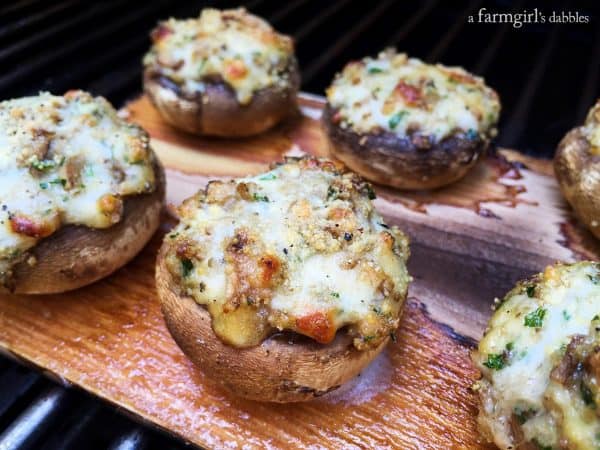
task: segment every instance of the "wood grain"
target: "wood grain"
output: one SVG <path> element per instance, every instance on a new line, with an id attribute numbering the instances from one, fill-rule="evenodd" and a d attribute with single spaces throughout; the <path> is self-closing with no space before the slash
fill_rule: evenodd
<path id="1" fill-rule="evenodd" d="M 133 262 L 101 282 L 68 294 L 40 297 L 0 296 L 0 346 L 5 352 L 39 367 L 50 375 L 86 389 L 141 418 L 198 445 L 213 448 L 395 448 L 467 449 L 484 448 L 475 428 L 476 401 L 470 387 L 477 376 L 467 354 L 483 329 L 493 298 L 506 292 L 515 280 L 540 270 L 551 261 L 599 257 L 598 243 L 576 224 L 559 194 L 548 161 L 522 160 L 528 168 L 507 161 L 519 154 L 501 150 L 476 167 L 466 179 L 443 191 L 406 194 L 378 187 L 376 205 L 388 221 L 403 227 L 412 238 L 412 256 L 408 267 L 415 278 L 396 343 L 392 343 L 360 377 L 335 392 L 307 404 L 277 405 L 244 401 L 221 391 L 186 359 L 170 337 L 161 317 L 154 287 L 154 258 L 162 237 L 174 221 L 165 215 L 160 232 Z M 202 139 L 176 132 L 162 121 L 144 97 L 128 106 L 128 116 L 151 132 L 153 146 L 167 169 L 167 201 L 177 203 L 201 187 L 209 178 L 236 176 L 259 172 L 286 155 L 300 154 L 302 150 L 321 156 L 328 153 L 318 121 L 322 100 L 314 97 L 301 98 L 302 114 L 263 136 L 240 141 Z"/>

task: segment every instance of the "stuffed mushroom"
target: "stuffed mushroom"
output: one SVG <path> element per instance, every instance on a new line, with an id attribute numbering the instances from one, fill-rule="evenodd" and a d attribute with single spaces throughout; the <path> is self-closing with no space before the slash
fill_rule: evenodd
<path id="1" fill-rule="evenodd" d="M 347 64 L 327 90 L 327 104 L 323 117 L 323 123 L 329 138 L 333 155 L 357 172 L 372 181 L 404 189 L 430 189 L 446 185 L 463 177 L 485 151 L 495 134 L 500 108 L 498 96 L 494 90 L 485 85 L 484 81 L 460 68 L 428 64 L 389 48 L 374 58 L 369 57 Z"/>
<path id="2" fill-rule="evenodd" d="M 157 287 L 167 325 L 175 340 L 187 355 L 218 383 L 239 395 L 256 400 L 286 402 L 307 400 L 336 388 L 359 373 L 395 336 L 409 280 L 405 262 L 408 256 L 407 237 L 395 227 L 388 227 L 372 206 L 372 187 L 358 176 L 327 160 L 306 158 L 288 161 L 261 175 L 226 182 L 214 180 L 202 191 L 185 201 L 179 208 L 180 223 L 165 238 L 157 263 Z"/>
<path id="3" fill-rule="evenodd" d="M 563 139 L 559 145 L 554 160 L 554 169 L 562 192 L 577 216 L 582 222 L 596 237 L 600 239 L 600 99 L 589 112 L 584 125 L 571 130 Z"/>
<path id="4" fill-rule="evenodd" d="M 204 9 L 198 18 L 183 20 L 170 19 L 159 24 L 152 34 L 153 46 L 144 58 L 144 89 L 165 120 L 174 126 L 190 133 L 228 137 L 236 137 L 253 135 L 271 128 L 296 108 L 296 96 L 299 85 L 299 74 L 291 38 L 277 33 L 268 23 L 241 8 L 228 10 Z"/>
<path id="5" fill-rule="evenodd" d="M 550 265 L 544 272 L 518 284 L 498 305 L 478 349 L 473 355 L 473 360 L 482 373 L 482 379 L 474 386 L 480 397 L 479 425 L 483 435 L 501 449 L 592 450 L 600 447 L 600 264 L 595 262 Z"/>
<path id="6" fill-rule="evenodd" d="M 126 263 L 145 245 L 157 228 L 164 197 L 164 179 L 162 170 L 149 145 L 149 136 L 140 127 L 124 122 L 105 99 L 80 91 L 71 91 L 62 96 L 55 96 L 48 93 L 0 102 L 0 290 L 22 293 L 47 293 L 67 291 L 93 282 L 109 274 Z"/>

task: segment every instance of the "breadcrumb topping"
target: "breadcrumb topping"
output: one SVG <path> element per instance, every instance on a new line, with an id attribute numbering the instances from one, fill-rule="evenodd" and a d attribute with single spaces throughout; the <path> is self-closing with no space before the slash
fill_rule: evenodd
<path id="1" fill-rule="evenodd" d="M 479 422 L 482 433 L 502 449 L 514 449 L 529 445 L 533 448 L 556 449 L 568 448 L 575 450 L 594 449 L 600 447 L 600 391 L 598 387 L 600 371 L 600 264 L 592 262 L 550 265 L 544 272 L 518 284 L 499 304 L 473 358 L 483 377 L 476 386 L 481 399 Z"/>
<path id="2" fill-rule="evenodd" d="M 337 112 L 333 117 L 340 127 L 350 129 L 357 133 L 377 133 L 387 132 L 402 136 L 417 134 L 439 141 L 451 135 L 462 133 L 466 138 L 488 140 L 496 134 L 495 127 L 499 117 L 500 105 L 496 92 L 485 84 L 483 79 L 475 76 L 458 67 L 447 67 L 440 64 L 431 65 L 388 48 L 375 58 L 367 57 L 361 60 L 348 63 L 336 77 L 327 91 L 328 104 Z"/>
<path id="3" fill-rule="evenodd" d="M 223 81 L 234 90 L 240 104 L 248 104 L 257 90 L 274 86 L 285 88 L 290 86 L 289 69 L 294 56 L 293 41 L 287 36 L 279 34 L 265 21 L 249 13 L 243 8 L 226 10 L 204 9 L 198 18 L 183 20 L 171 19 L 160 23 L 152 33 L 153 46 L 144 59 L 144 65 L 157 74 L 167 77 L 189 95 L 195 95 L 204 91 L 207 82 Z"/>
<path id="4" fill-rule="evenodd" d="M 213 181 L 202 191 L 185 201 L 179 209 L 180 223 L 166 238 L 171 249 L 167 256 L 167 267 L 180 286 L 183 294 L 191 296 L 199 303 L 206 306 L 212 317 L 213 329 L 219 338 L 232 345 L 242 347 L 257 345 L 273 332 L 286 330 L 305 335 L 323 344 L 331 342 L 340 328 L 346 327 L 357 349 L 365 349 L 378 345 L 396 331 L 409 279 L 405 263 L 408 256 L 407 237 L 395 227 L 388 227 L 374 209 L 371 200 L 374 194 L 369 184 L 356 175 L 326 160 L 304 158 L 287 162 L 262 175 L 225 182 Z"/>
<path id="5" fill-rule="evenodd" d="M 83 225 L 93 228 L 107 228 L 121 220 L 124 197 L 153 191 L 155 187 L 155 176 L 153 168 L 153 155 L 149 147 L 149 137 L 141 128 L 120 119 L 111 105 L 102 97 L 95 98 L 83 91 L 71 91 L 62 96 L 56 96 L 46 93 L 34 96 L 0 102 L 0 217 L 0 284 L 9 285 L 11 278 L 11 266 L 26 257 L 26 252 L 40 240 L 52 234 L 64 225 L 71 224 Z"/>

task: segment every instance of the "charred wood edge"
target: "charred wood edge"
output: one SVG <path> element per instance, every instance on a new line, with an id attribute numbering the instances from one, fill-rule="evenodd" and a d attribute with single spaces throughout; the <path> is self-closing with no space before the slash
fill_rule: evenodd
<path id="1" fill-rule="evenodd" d="M 478 344 L 477 340 L 471 337 L 465 336 L 457 332 L 450 326 L 444 323 L 438 321 L 432 318 L 427 308 L 427 305 L 420 301 L 415 297 L 409 297 L 407 300 L 407 305 L 416 307 L 428 322 L 435 327 L 445 336 L 451 339 L 456 344 L 467 349 L 471 350 L 476 348 Z"/>

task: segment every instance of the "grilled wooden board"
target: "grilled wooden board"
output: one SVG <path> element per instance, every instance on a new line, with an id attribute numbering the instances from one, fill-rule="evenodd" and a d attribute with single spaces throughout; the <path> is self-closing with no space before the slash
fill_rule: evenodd
<path id="1" fill-rule="evenodd" d="M 163 235 L 174 222 L 166 213 L 161 231 L 134 261 L 104 281 L 68 294 L 42 297 L 0 296 L 0 347 L 4 352 L 39 367 L 48 374 L 92 392 L 134 414 L 189 441 L 209 448 L 487 448 L 476 433 L 476 401 L 470 387 L 478 375 L 469 362 L 469 352 L 484 328 L 493 299 L 507 291 L 516 280 L 540 270 L 553 260 L 600 259 L 599 243 L 577 225 L 560 196 L 548 162 L 525 158 L 515 152 L 502 150 L 480 163 L 466 179 L 445 190 L 409 194 L 378 187 L 376 205 L 388 221 L 406 230 L 413 241 L 409 269 L 415 279 L 397 338 L 357 379 L 333 393 L 306 404 L 276 405 L 244 401 L 220 390 L 187 360 L 171 339 L 161 317 L 153 282 L 155 255 Z M 260 172 L 285 155 L 314 154 L 327 156 L 327 148 L 318 121 L 322 99 L 303 95 L 300 114 L 266 135 L 241 141 L 203 139 L 179 133 L 163 122 L 145 97 L 130 104 L 126 113 L 150 132 L 153 145 L 167 169 L 168 201 L 175 205 L 204 185 L 209 178 L 237 176 Z"/>

